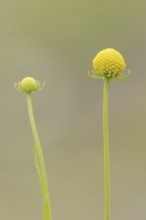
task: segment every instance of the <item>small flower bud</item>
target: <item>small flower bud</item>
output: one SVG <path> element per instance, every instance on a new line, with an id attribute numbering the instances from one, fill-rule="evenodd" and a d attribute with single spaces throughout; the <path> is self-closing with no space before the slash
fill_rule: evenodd
<path id="1" fill-rule="evenodd" d="M 40 82 L 31 77 L 25 77 L 25 78 L 21 80 L 22 81 L 15 84 L 15 88 L 20 92 L 26 92 L 37 91 L 41 89 L 44 85 L 45 84 L 41 85 L 40 86 Z"/>

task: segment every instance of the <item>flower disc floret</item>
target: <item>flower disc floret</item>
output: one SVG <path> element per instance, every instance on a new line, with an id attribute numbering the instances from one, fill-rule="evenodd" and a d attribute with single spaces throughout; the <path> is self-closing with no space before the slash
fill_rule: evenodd
<path id="1" fill-rule="evenodd" d="M 125 69 L 126 65 L 123 57 L 119 52 L 114 49 L 110 48 L 108 48 L 101 51 L 97 54 L 93 60 L 93 70 L 95 75 L 103 77 L 115 77 L 121 75 L 121 74 Z"/>

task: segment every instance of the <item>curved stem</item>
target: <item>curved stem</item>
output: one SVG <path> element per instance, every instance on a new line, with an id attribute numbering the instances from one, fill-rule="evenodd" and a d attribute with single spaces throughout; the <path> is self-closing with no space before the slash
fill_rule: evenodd
<path id="1" fill-rule="evenodd" d="M 47 178 L 45 166 L 43 155 L 39 138 L 37 130 L 35 123 L 33 112 L 32 102 L 31 97 L 31 92 L 27 92 L 27 96 L 28 112 L 31 126 L 35 143 L 34 151 L 35 163 L 36 168 L 38 175 L 40 183 L 42 195 L 44 201 L 43 218 L 45 220 L 52 220 L 51 212 L 51 208 L 49 199 L 48 188 Z"/>
<path id="2" fill-rule="evenodd" d="M 109 84 L 109 79 L 107 78 L 105 78 L 104 85 L 103 103 L 103 126 L 104 144 L 104 169 L 105 187 L 105 220 L 110 220 L 110 170 L 109 153 L 109 140 L 108 123 L 108 102 Z"/>

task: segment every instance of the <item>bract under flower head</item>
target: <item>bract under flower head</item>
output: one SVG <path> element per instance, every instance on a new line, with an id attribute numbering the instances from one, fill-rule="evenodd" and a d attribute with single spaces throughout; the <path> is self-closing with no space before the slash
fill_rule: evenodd
<path id="1" fill-rule="evenodd" d="M 45 84 L 41 85 L 40 82 L 31 77 L 26 77 L 19 82 L 15 84 L 16 89 L 20 92 L 26 92 L 37 91 L 41 89 L 44 85 Z"/>
<path id="2" fill-rule="evenodd" d="M 110 48 L 109 48 L 102 50 L 97 54 L 93 60 L 93 69 L 94 75 L 100 78 L 101 77 L 107 77 L 111 78 L 120 76 L 121 74 L 125 69 L 126 65 L 123 57 L 119 52 L 114 49 Z"/>

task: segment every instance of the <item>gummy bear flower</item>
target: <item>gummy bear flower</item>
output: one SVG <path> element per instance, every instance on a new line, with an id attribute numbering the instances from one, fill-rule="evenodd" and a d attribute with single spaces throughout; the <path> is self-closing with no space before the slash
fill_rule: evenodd
<path id="1" fill-rule="evenodd" d="M 97 54 L 94 58 L 92 62 L 93 66 L 93 70 L 91 76 L 94 78 L 106 78 L 104 77 L 112 78 L 117 77 L 115 78 L 121 79 L 125 79 L 125 76 L 123 75 L 122 74 L 126 67 L 125 61 L 123 57 L 119 52 L 112 48 L 108 48 L 103 50 L 102 50 L 98 53 Z"/>
<path id="2" fill-rule="evenodd" d="M 95 57 L 92 62 L 93 66 L 93 72 L 88 74 L 93 78 L 98 78 L 96 79 L 102 78 L 104 79 L 103 96 L 103 135 L 104 155 L 104 184 L 105 204 L 104 219 L 106 220 L 110 220 L 110 157 L 109 152 L 110 154 L 109 147 L 109 135 L 108 118 L 109 88 L 109 84 L 111 80 L 111 79 L 115 78 L 123 80 L 128 78 L 126 77 L 128 77 L 130 73 L 129 71 L 127 75 L 122 74 L 126 67 L 126 65 L 123 56 L 117 51 L 116 50 L 111 48 L 107 48 L 99 52 Z"/>
<path id="3" fill-rule="evenodd" d="M 34 139 L 35 144 L 34 149 L 34 157 L 35 165 L 39 180 L 40 184 L 41 191 L 44 205 L 43 210 L 43 220 L 52 220 L 51 208 L 49 196 L 49 192 L 48 188 L 47 177 L 44 159 L 41 145 L 37 130 L 37 129 L 34 117 L 33 110 L 31 94 L 32 91 L 37 91 L 43 88 L 44 84 L 43 82 L 42 86 L 39 81 L 31 77 L 26 77 L 16 84 L 15 82 L 15 87 L 18 92 L 26 92 L 27 98 L 28 113 Z"/>

